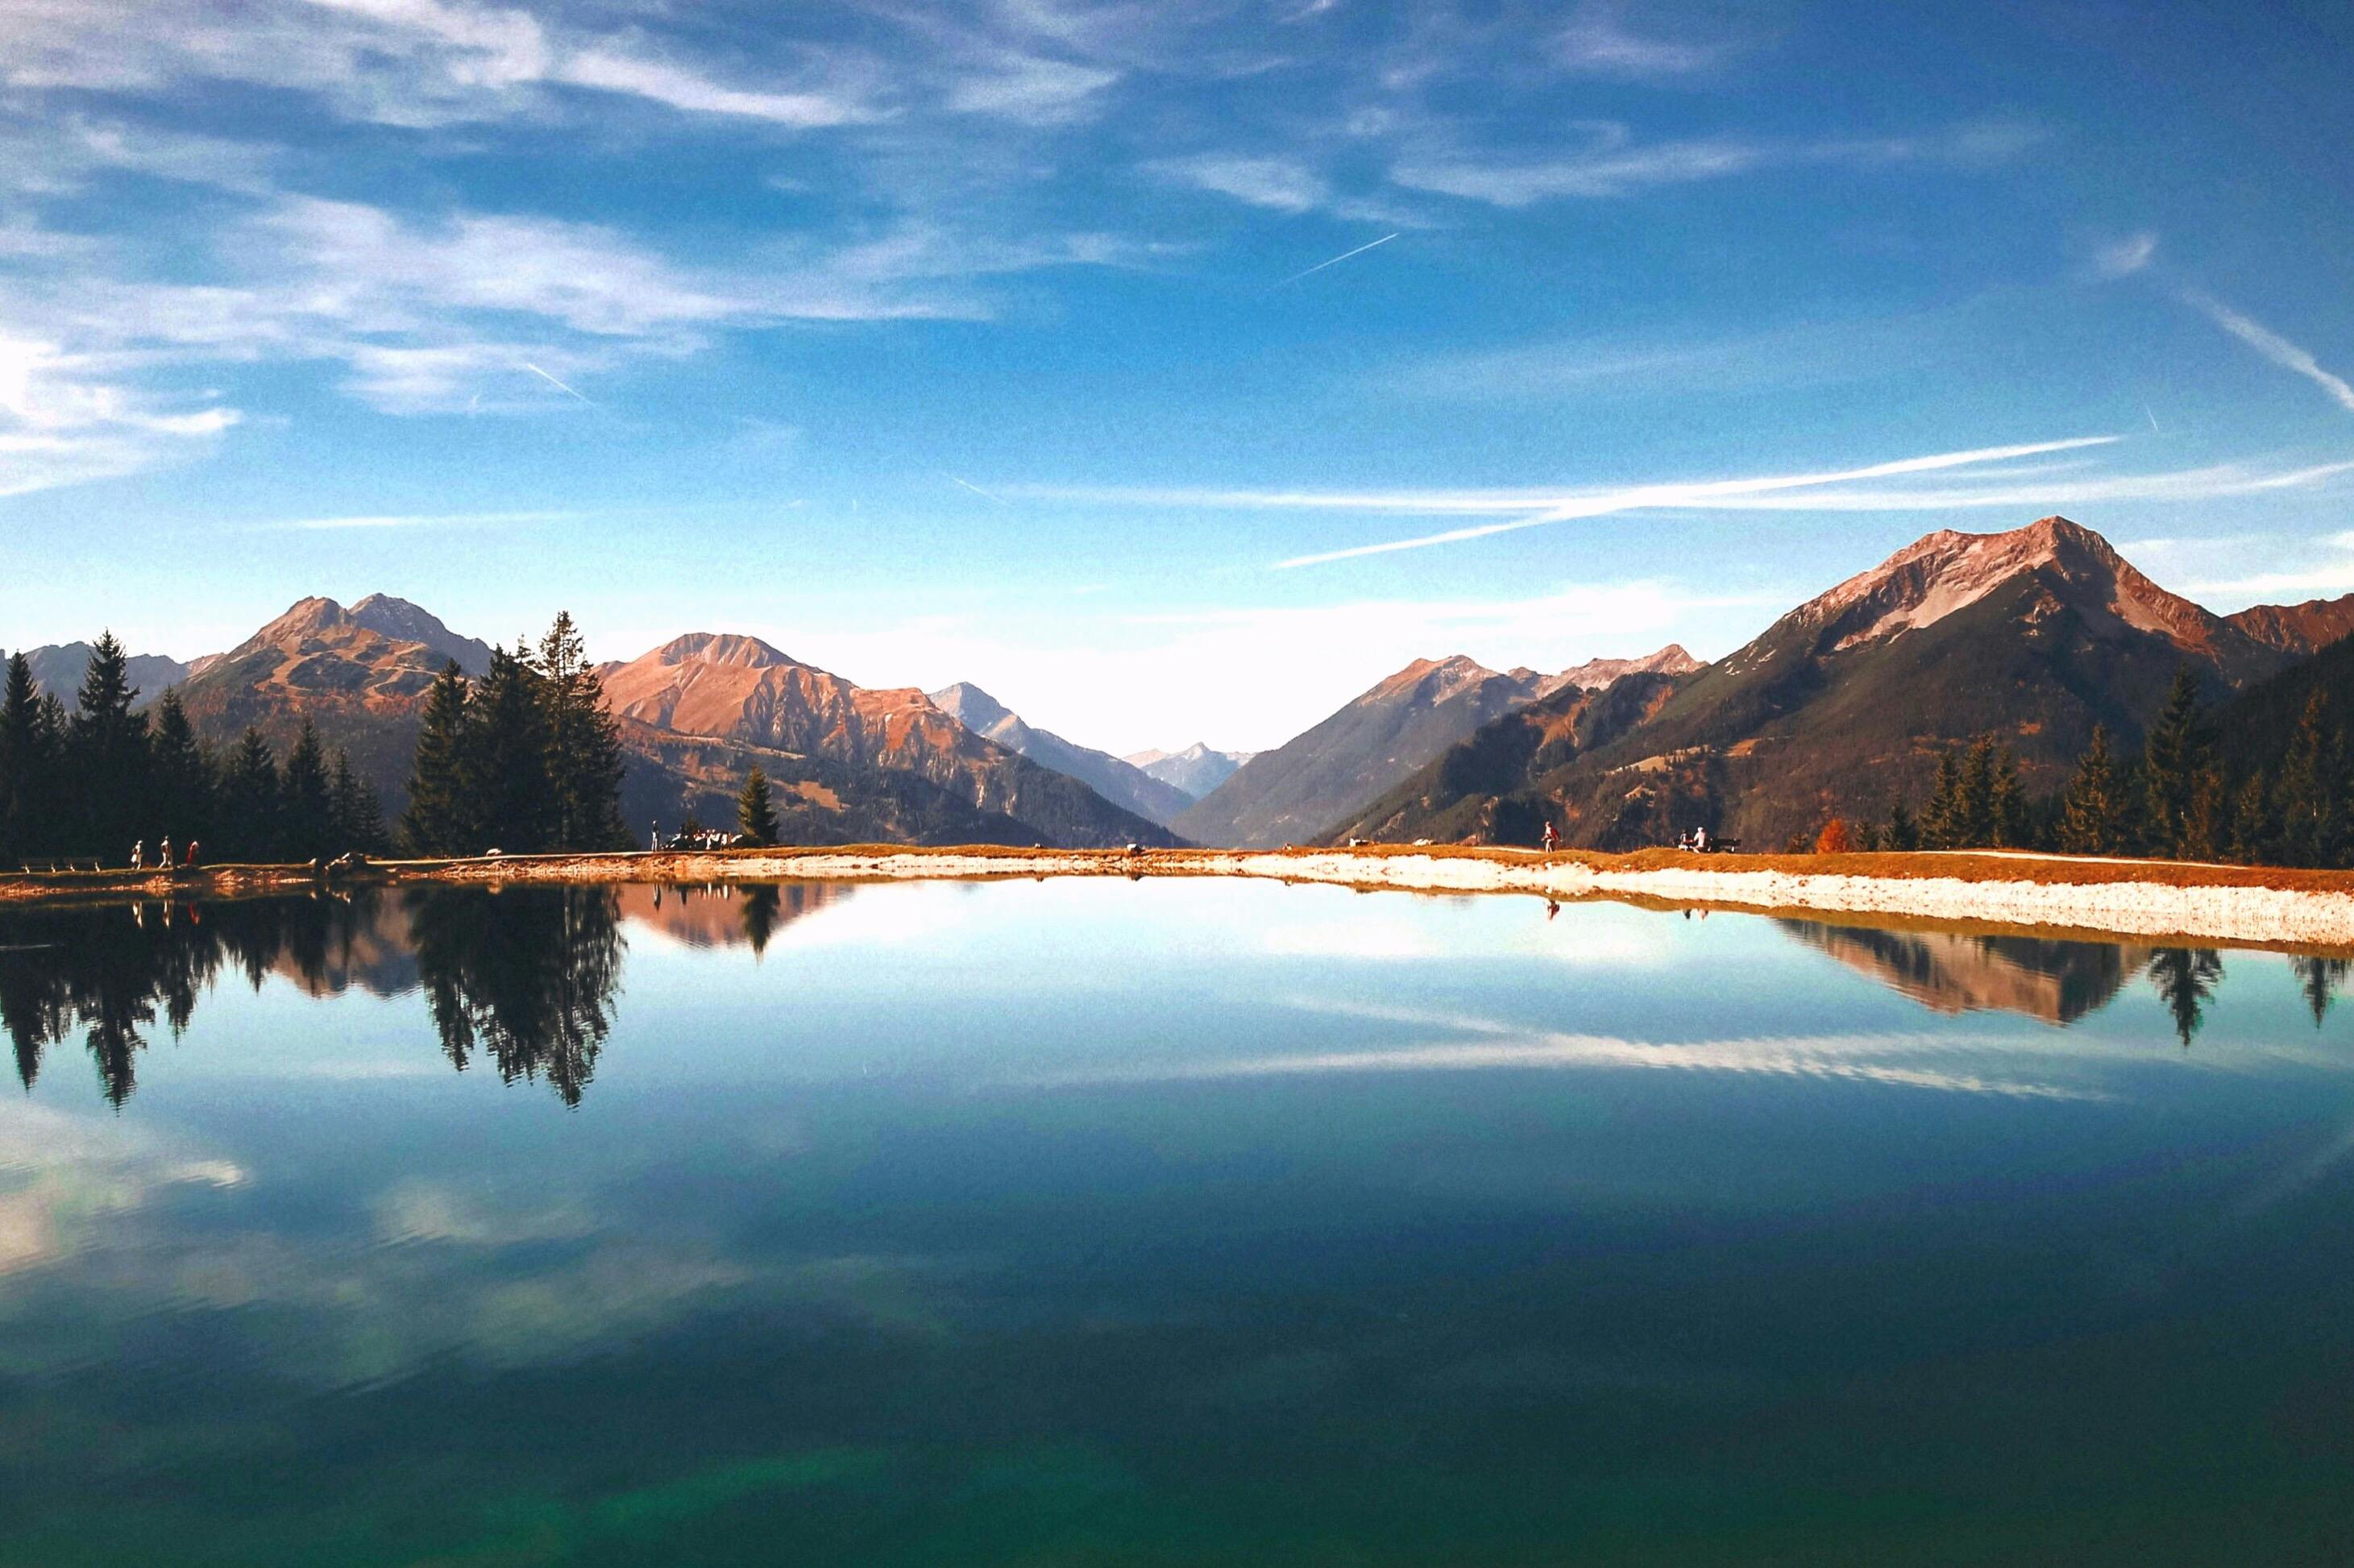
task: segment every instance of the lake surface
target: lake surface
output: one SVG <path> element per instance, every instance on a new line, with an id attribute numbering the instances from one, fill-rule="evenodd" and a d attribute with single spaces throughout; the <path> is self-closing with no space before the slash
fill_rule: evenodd
<path id="1" fill-rule="evenodd" d="M 1245 882 L 1082 882 L 742 889 L 426 890 L 343 903 L 292 900 L 0 913 L 0 1014 L 26 1091 L 0 1096 L 0 1564 L 907 1564 L 2343 1563 L 2354 1555 L 2354 1010 L 2330 1004 L 2346 966 L 2274 955 L 1967 938 L 1501 897 L 1445 899 Z"/>

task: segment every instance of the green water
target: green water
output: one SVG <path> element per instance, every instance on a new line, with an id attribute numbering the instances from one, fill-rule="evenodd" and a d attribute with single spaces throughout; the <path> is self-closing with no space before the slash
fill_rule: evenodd
<path id="1" fill-rule="evenodd" d="M 0 1102 L 0 1564 L 1264 1564 L 2338 1563 L 2354 1561 L 2354 1016 L 2331 1005 L 2344 966 L 2273 955 L 1980 939 L 1504 899 L 1433 899 L 1254 883 L 1051 884 L 479 893 L 0 914 L 0 1016 L 27 1089 Z"/>

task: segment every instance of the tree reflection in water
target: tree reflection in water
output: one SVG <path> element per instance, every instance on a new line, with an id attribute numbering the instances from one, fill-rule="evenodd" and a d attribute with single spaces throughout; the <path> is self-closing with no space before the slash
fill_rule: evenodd
<path id="1" fill-rule="evenodd" d="M 2202 1023 L 2204 1009 L 2223 972 L 2220 954 L 2211 948 L 2164 948 L 2154 950 L 2147 969 L 2162 1003 L 2168 1008 L 2182 1047 L 2188 1049 Z"/>
<path id="2" fill-rule="evenodd" d="M 2317 1030 L 2320 1027 L 2338 991 L 2341 989 L 2354 962 L 2343 958 L 2295 955 L 2289 961 L 2313 1017 Z"/>
<path id="3" fill-rule="evenodd" d="M 477 890 L 435 888 L 395 901 L 374 890 L 303 899 L 279 898 L 185 905 L 149 903 L 0 911 L 0 1028 L 10 1036 L 18 1079 L 29 1090 L 41 1073 L 47 1050 L 81 1031 L 108 1100 L 120 1107 L 135 1089 L 139 1058 L 158 1026 L 176 1037 L 186 1029 L 199 994 L 228 970 L 258 990 L 271 973 L 285 974 L 313 994 L 332 994 L 355 982 L 388 995 L 422 983 L 444 1050 L 460 1068 L 486 1054 L 505 1080 L 545 1078 L 568 1106 L 578 1102 L 610 1028 L 623 955 L 617 896 L 610 888 L 521 889 L 495 895 Z M 414 948 L 414 978 L 406 954 L 387 957 L 386 947 Z M 387 919 L 408 929 L 387 933 Z"/>
<path id="4" fill-rule="evenodd" d="M 462 1071 L 478 1054 L 487 1055 L 505 1081 L 545 1078 L 567 1106 L 579 1103 L 610 1026 L 625 945 L 620 936 L 619 896 L 610 887 L 517 888 L 494 896 L 459 888 L 423 888 L 406 897 L 422 986 L 445 1054 Z"/>

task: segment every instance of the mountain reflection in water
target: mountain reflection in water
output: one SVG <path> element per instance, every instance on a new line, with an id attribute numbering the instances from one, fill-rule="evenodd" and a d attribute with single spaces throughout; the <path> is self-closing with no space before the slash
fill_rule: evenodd
<path id="1" fill-rule="evenodd" d="M 2148 978 L 2185 1048 L 2195 1039 L 2223 970 L 2221 955 L 2211 948 L 2136 946 L 2017 936 L 1896 930 L 1785 919 L 1776 921 L 1790 936 L 1934 1011 L 1950 1014 L 1986 1011 L 2008 1012 L 2065 1026 L 2105 1006 L 2137 975 Z M 2349 961 L 2344 959 L 2293 955 L 2288 959 L 2317 1028 L 2348 975 Z"/>

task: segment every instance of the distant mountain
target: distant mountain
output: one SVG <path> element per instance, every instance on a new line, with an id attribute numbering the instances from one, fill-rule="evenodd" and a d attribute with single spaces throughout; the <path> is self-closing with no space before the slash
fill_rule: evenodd
<path id="1" fill-rule="evenodd" d="M 1678 676 L 1699 671 L 1704 664 L 1678 644 L 1670 644 L 1647 656 L 1630 659 L 1596 659 L 1537 682 L 1536 696 L 1547 696 L 1569 687 L 1591 690 L 1606 687 L 1627 674 L 1657 674 Z"/>
<path id="2" fill-rule="evenodd" d="M 805 829 L 787 831 L 808 842 L 843 842 L 846 834 L 921 842 L 988 842 L 1084 846 L 1175 842 L 1165 828 L 1112 805 L 1086 785 L 977 735 L 914 688 L 871 690 L 796 660 L 753 637 L 697 633 L 673 640 L 632 661 L 599 668 L 612 710 L 624 723 L 624 742 L 671 776 L 706 821 L 732 821 L 732 810 L 714 816 L 718 794 L 730 795 L 752 762 L 793 789 Z M 646 780 L 640 779 L 627 801 L 634 821 L 646 812 Z M 791 818 L 791 801 L 779 801 L 780 821 Z"/>
<path id="3" fill-rule="evenodd" d="M 1129 755 L 1121 759 L 1157 780 L 1173 787 L 1190 800 L 1198 800 L 1218 787 L 1257 754 L 1251 752 L 1214 750 L 1200 741 L 1182 750 L 1175 753 L 1154 749 Z"/>
<path id="4" fill-rule="evenodd" d="M 183 684 L 183 700 L 198 733 L 227 745 L 249 726 L 260 729 L 282 759 L 306 718 L 315 723 L 329 749 L 348 749 L 356 771 L 375 788 L 390 814 L 403 804 L 424 694 L 450 655 L 419 641 L 397 638 L 368 626 L 334 599 L 314 597 L 302 599 L 235 648 L 207 662 Z"/>
<path id="5" fill-rule="evenodd" d="M 53 694 L 69 706 L 73 702 L 95 652 L 91 643 L 78 641 L 62 645 L 49 645 L 24 650 L 37 693 L 45 695 Z M 186 680 L 192 667 L 168 656 L 154 654 L 132 654 L 127 664 L 130 682 L 139 694 L 137 704 L 142 707 L 158 698 L 165 689 Z"/>
<path id="6" fill-rule="evenodd" d="M 2235 779 L 2255 768 L 2277 773 L 2311 697 L 2318 693 L 2323 702 L 2321 718 L 2325 729 L 2342 737 L 2354 736 L 2354 640 L 2340 639 L 2313 656 L 2236 694 L 2216 715 L 2216 733 L 2231 737 L 2231 747 L 2221 761 Z"/>
<path id="7" fill-rule="evenodd" d="M 2070 1023 L 2108 1003 L 2147 963 L 2150 949 L 2112 944 L 1931 931 L 1916 932 L 1782 919 L 1776 923 L 1795 938 L 1939 1013 L 2003 1011 L 2057 1024 Z"/>
<path id="8" fill-rule="evenodd" d="M 2310 655 L 2354 632 L 2354 592 L 2334 599 L 2312 599 L 2295 606 L 2254 606 L 2223 619 L 2258 642 L 2279 651 L 2296 655 Z"/>
<path id="9" fill-rule="evenodd" d="M 1416 662 L 1369 689 L 1332 715 L 1278 748 L 1257 754 L 1174 821 L 1177 832 L 1201 843 L 1260 848 L 1316 839 L 1493 720 L 1553 693 L 1580 692 L 1612 680 L 1609 668 L 1684 669 L 1695 663 L 1681 648 L 1670 647 L 1638 661 L 1597 662 L 1549 677 L 1524 668 L 1499 673 L 1463 655 Z"/>
<path id="10" fill-rule="evenodd" d="M 1920 796 L 1942 746 L 1989 734 L 2016 749 L 2031 790 L 2057 787 L 2099 723 L 2134 745 L 2179 665 L 2187 660 L 2219 694 L 2280 670 L 2293 656 L 2149 581 L 2092 530 L 2053 516 L 1999 535 L 1936 532 L 1787 614 L 1746 647 L 1653 694 L 1657 706 L 1628 726 L 1578 724 L 1578 699 L 1557 694 L 1517 715 L 1518 734 L 1481 735 L 1393 794 L 1410 802 L 1384 819 L 1388 837 L 1481 835 L 1524 842 L 1546 816 L 1564 824 L 1571 842 L 1616 848 L 1662 842 L 1695 823 L 1765 848 L 1815 831 L 1829 815 L 1880 817 L 1898 793 Z"/>
<path id="11" fill-rule="evenodd" d="M 351 606 L 347 613 L 352 622 L 396 641 L 419 643 L 441 658 L 456 661 L 466 674 L 478 677 L 488 671 L 492 649 L 482 641 L 455 633 L 438 618 L 409 601 L 380 594 L 371 594 Z"/>
<path id="12" fill-rule="evenodd" d="M 1114 805 L 1164 827 L 1192 802 L 1193 797 L 1116 757 L 1075 744 L 1055 734 L 1032 726 L 981 689 L 966 682 L 930 694 L 930 701 L 976 733 L 1057 772 L 1080 780 Z"/>

